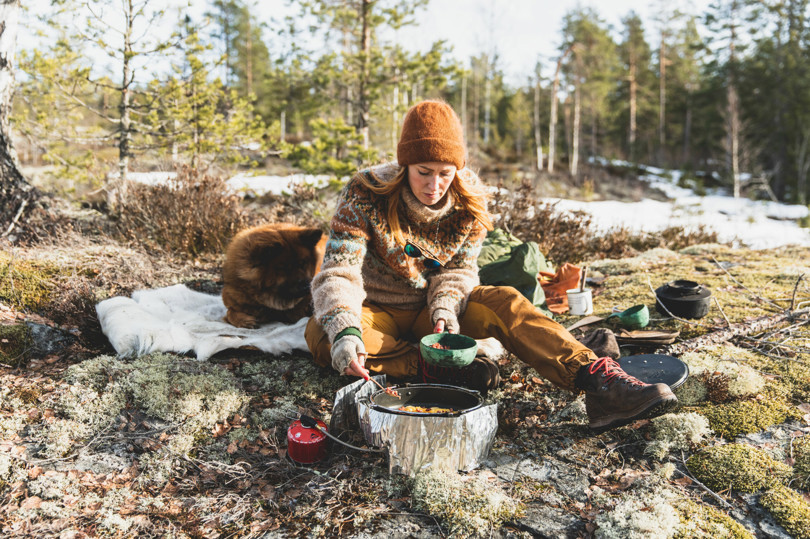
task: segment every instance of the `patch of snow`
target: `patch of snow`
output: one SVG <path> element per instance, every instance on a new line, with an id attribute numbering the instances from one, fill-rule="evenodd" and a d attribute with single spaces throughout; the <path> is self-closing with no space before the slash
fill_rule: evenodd
<path id="1" fill-rule="evenodd" d="M 227 180 L 227 184 L 239 193 L 249 193 L 257 196 L 261 196 L 270 193 L 277 195 L 287 193 L 291 193 L 294 185 L 303 183 L 312 185 L 317 188 L 325 187 L 329 182 L 332 177 L 327 175 L 296 174 L 287 176 L 267 175 L 252 175 L 241 173 Z"/>
<path id="2" fill-rule="evenodd" d="M 134 172 L 128 170 L 127 175 L 127 181 L 147 185 L 160 185 L 166 183 L 168 180 L 173 179 L 177 176 L 177 172 L 171 171 L 135 172 Z M 113 171 L 109 173 L 109 178 L 116 178 L 120 176 L 119 171 Z"/>
<path id="3" fill-rule="evenodd" d="M 735 199 L 722 190 L 712 190 L 705 196 L 699 196 L 693 191 L 677 184 L 682 173 L 649 166 L 636 165 L 621 161 L 609 161 L 614 165 L 637 166 L 647 173 L 639 178 L 662 191 L 672 200 L 663 202 L 646 199 L 638 202 L 599 201 L 587 202 L 546 197 L 545 202 L 557 203 L 558 210 L 581 211 L 592 215 L 592 223 L 601 233 L 613 228 L 624 227 L 634 232 L 656 232 L 669 227 L 680 226 L 692 231 L 701 226 L 717 232 L 720 241 L 761 249 L 793 244 L 797 245 L 810 246 L 810 230 L 800 227 L 795 221 L 810 216 L 810 209 L 806 206 L 785 204 L 769 201 L 757 201 L 744 198 Z M 608 164 L 606 159 L 594 159 L 596 163 Z"/>

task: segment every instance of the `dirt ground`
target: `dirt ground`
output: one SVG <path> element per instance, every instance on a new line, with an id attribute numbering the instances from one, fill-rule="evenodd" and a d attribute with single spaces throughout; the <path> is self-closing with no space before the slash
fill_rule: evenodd
<path id="1" fill-rule="evenodd" d="M 470 473 L 437 472 L 408 477 L 389 474 L 387 456 L 332 446 L 325 460 L 305 467 L 287 458 L 286 428 L 300 412 L 329 421 L 336 391 L 350 380 L 314 366 L 306 350 L 278 357 L 250 350 L 227 350 L 202 363 L 185 356 L 159 354 L 133 359 L 118 358 L 100 328 L 93 308 L 102 299 L 180 283 L 205 293 L 219 294 L 221 255 L 192 262 L 118 242 L 103 235 L 68 233 L 48 245 L 0 248 L 0 440 L 0 529 L 4 537 L 291 537 L 296 536 L 399 537 L 487 536 L 492 537 L 807 537 L 810 529 L 806 481 L 810 468 L 799 449 L 810 428 L 809 249 L 788 247 L 761 252 L 706 244 L 674 252 L 659 248 L 629 259 L 589 262 L 596 316 L 639 304 L 647 305 L 651 313 L 650 329 L 679 330 L 679 343 L 764 317 L 784 316 L 776 326 L 680 353 L 693 374 L 678 394 L 682 403 L 668 423 L 645 420 L 596 436 L 588 429 L 582 396 L 557 389 L 512 355 L 499 362 L 503 382 L 486 400 L 498 404 L 498 432 L 488 461 Z M 751 489 L 748 482 L 720 477 L 716 484 L 687 459 L 725 445 L 748 446 L 787 469 L 779 485 L 766 481 Z M 675 320 L 656 312 L 653 289 L 673 279 L 692 279 L 712 290 L 710 314 L 699 320 Z M 802 503 L 775 507 L 770 493 L 781 486 Z M 655 346 L 623 346 L 622 355 L 656 352 Z M 621 330 L 613 318 L 587 327 Z M 345 441 L 364 447 L 362 433 L 346 433 Z M 556 319 L 566 327 L 580 318 L 560 314 Z"/>

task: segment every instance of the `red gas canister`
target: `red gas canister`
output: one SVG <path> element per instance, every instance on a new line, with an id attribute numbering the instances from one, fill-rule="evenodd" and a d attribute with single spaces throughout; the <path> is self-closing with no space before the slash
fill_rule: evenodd
<path id="1" fill-rule="evenodd" d="M 287 440 L 288 438 L 288 455 L 293 461 L 303 464 L 310 464 L 322 460 L 326 455 L 327 448 L 326 439 L 326 435 L 318 429 L 303 426 L 300 420 L 295 420 L 288 429 Z M 319 427 L 326 430 L 326 424 L 320 420 L 316 420 Z"/>

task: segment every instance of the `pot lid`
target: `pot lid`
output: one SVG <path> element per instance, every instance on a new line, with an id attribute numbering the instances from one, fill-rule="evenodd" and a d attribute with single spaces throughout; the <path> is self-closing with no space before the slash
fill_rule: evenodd
<path id="1" fill-rule="evenodd" d="M 667 384 L 671 389 L 675 389 L 684 383 L 689 373 L 688 365 L 674 356 L 659 354 L 641 354 L 622 357 L 617 361 L 622 369 L 628 374 L 648 384 L 661 383 Z"/>
<path id="2" fill-rule="evenodd" d="M 692 281 L 672 281 L 661 286 L 655 290 L 656 295 L 666 299 L 685 300 L 685 301 L 706 299 L 711 296 L 711 291 L 707 288 Z M 673 285 L 673 283 L 692 283 L 683 285 Z"/>

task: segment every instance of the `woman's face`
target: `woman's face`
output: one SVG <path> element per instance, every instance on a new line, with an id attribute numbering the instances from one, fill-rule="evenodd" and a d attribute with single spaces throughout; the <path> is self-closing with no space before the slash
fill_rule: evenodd
<path id="1" fill-rule="evenodd" d="M 413 193 L 419 201 L 428 206 L 432 206 L 438 202 L 443 198 L 450 186 L 455 176 L 457 170 L 455 166 L 448 163 L 434 162 L 428 162 L 408 166 L 408 179 L 410 187 Z"/>

